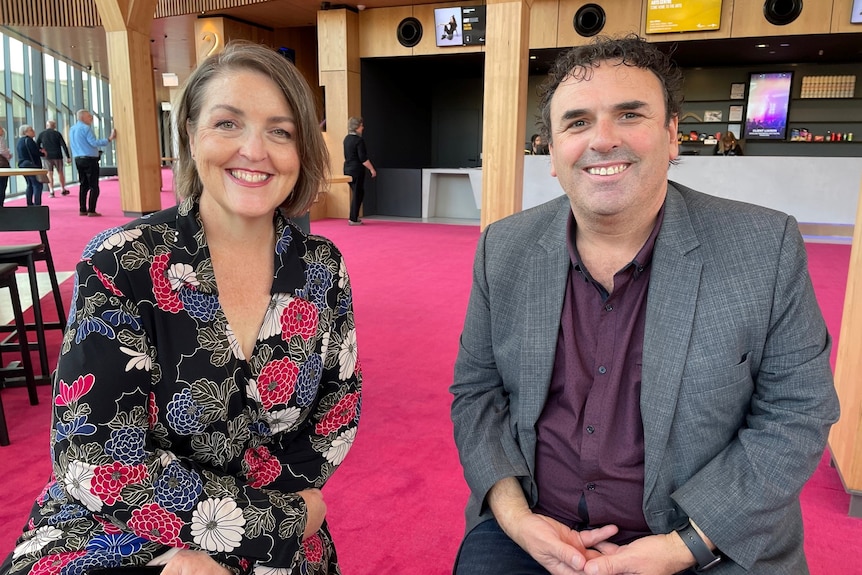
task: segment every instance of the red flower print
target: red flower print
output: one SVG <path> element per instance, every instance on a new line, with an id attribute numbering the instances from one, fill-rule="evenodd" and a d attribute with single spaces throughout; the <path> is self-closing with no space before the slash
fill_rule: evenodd
<path id="1" fill-rule="evenodd" d="M 289 341 L 290 337 L 297 334 L 307 340 L 316 334 L 318 322 L 318 310 L 314 304 L 306 300 L 298 298 L 292 298 L 282 313 L 281 318 L 282 340 Z"/>
<path id="2" fill-rule="evenodd" d="M 304 552 L 307 560 L 311 563 L 320 563 L 323 556 L 323 546 L 318 534 L 314 534 L 303 542 Z"/>
<path id="3" fill-rule="evenodd" d="M 249 449 L 244 453 L 244 460 L 249 469 L 246 474 L 249 480 L 250 487 L 259 488 L 269 484 L 276 480 L 280 474 L 282 469 L 279 461 L 271 455 L 267 447 L 261 445 L 260 447 Z"/>
<path id="4" fill-rule="evenodd" d="M 94 384 L 96 377 L 92 374 L 86 374 L 77 378 L 71 385 L 66 384 L 63 380 L 59 380 L 59 392 L 54 401 L 55 405 L 60 406 L 67 406 L 79 400 L 90 391 Z"/>
<path id="5" fill-rule="evenodd" d="M 177 313 L 183 309 L 183 305 L 179 298 L 178 293 L 173 291 L 166 273 L 169 266 L 169 254 L 161 254 L 154 257 L 150 270 L 151 279 L 153 284 L 153 291 L 159 308 L 171 313 Z"/>
<path id="6" fill-rule="evenodd" d="M 359 393 L 351 393 L 342 398 L 321 420 L 316 426 L 315 430 L 317 434 L 325 436 L 334 431 L 347 424 L 354 419 L 359 398 Z"/>
<path id="7" fill-rule="evenodd" d="M 106 276 L 97 268 L 94 265 L 93 268 L 97 277 L 101 282 L 105 288 L 109 290 L 113 294 L 119 296 L 123 296 L 123 294 L 116 286 L 111 279 Z"/>
<path id="8" fill-rule="evenodd" d="M 30 568 L 30 575 L 58 575 L 61 571 L 63 567 L 75 559 L 86 554 L 86 551 L 76 551 L 56 554 L 47 556 L 40 559 Z"/>
<path id="9" fill-rule="evenodd" d="M 122 530 L 115 525 L 109 521 L 98 516 L 97 514 L 92 517 L 103 526 L 103 531 L 107 534 L 111 535 L 118 534 L 122 533 Z"/>
<path id="10" fill-rule="evenodd" d="M 257 381 L 258 389 L 264 409 L 269 410 L 275 405 L 287 403 L 289 397 L 293 395 L 296 381 L 299 373 L 299 367 L 289 358 L 284 358 L 279 360 L 271 361 L 263 367 Z"/>
<path id="11" fill-rule="evenodd" d="M 166 545 L 185 548 L 188 546 L 179 540 L 179 534 L 183 523 L 178 516 L 162 508 L 157 503 L 151 503 L 133 511 L 127 525 L 138 535 L 152 541 Z"/>
<path id="12" fill-rule="evenodd" d="M 158 407 L 156 403 L 155 394 L 150 391 L 148 401 L 148 426 L 150 430 L 154 429 L 158 419 Z"/>
<path id="13" fill-rule="evenodd" d="M 120 491 L 127 485 L 141 482 L 147 475 L 147 469 L 145 465 L 139 465 L 131 466 L 122 464 L 117 461 L 109 465 L 98 466 L 94 469 L 91 488 L 91 492 L 102 500 L 106 505 L 111 505 L 121 498 Z"/>

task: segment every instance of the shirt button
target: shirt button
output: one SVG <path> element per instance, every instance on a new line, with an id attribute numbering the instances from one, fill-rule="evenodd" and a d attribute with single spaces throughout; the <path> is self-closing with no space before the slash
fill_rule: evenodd
<path id="1" fill-rule="evenodd" d="M 593 434 L 595 430 L 596 429 L 592 426 L 590 425 L 586 427 L 586 430 L 588 434 Z"/>
<path id="2" fill-rule="evenodd" d="M 608 304 L 605 306 L 605 310 L 608 312 L 609 312 L 613 311 L 614 307 L 612 306 L 614 305 Z"/>
<path id="3" fill-rule="evenodd" d="M 600 374 L 604 374 L 607 372 L 607 368 L 605 366 L 601 366 L 597 369 Z"/>
<path id="4" fill-rule="evenodd" d="M 596 489 L 596 484 L 594 483 L 588 483 L 587 485 L 587 489 L 590 491 L 595 491 Z"/>

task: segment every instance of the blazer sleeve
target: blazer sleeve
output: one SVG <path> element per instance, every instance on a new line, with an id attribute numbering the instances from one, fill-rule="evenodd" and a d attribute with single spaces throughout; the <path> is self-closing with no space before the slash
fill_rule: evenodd
<path id="1" fill-rule="evenodd" d="M 775 272 L 773 293 L 757 301 L 772 301 L 763 349 L 753 349 L 750 356 L 760 356 L 759 364 L 736 372 L 745 386 L 754 386 L 743 423 L 724 448 L 673 493 L 672 497 L 688 516 L 692 517 L 723 553 L 746 570 L 765 556 L 777 556 L 778 550 L 766 548 L 780 540 L 786 542 L 798 535 L 801 547 L 801 533 L 790 535 L 797 526 L 787 520 L 797 510 L 800 491 L 821 460 L 831 424 L 838 420 L 839 408 L 830 366 L 831 341 L 815 297 L 808 271 L 805 247 L 794 219 L 787 216 L 776 264 L 768 267 Z M 703 409 L 721 409 L 719 405 L 704 405 Z M 754 360 L 746 356 L 739 367 L 746 368 L 745 362 Z M 727 389 L 737 389 L 732 381 L 727 381 Z"/>

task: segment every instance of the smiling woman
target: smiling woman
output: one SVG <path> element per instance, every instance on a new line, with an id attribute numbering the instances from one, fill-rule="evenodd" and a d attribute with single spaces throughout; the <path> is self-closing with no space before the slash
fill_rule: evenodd
<path id="1" fill-rule="evenodd" d="M 179 142 L 176 185 L 181 204 L 96 236 L 79 262 L 69 326 L 58 362 L 52 447 L 55 473 L 12 554 L 0 569 L 0 574 L 39 572 L 43 565 L 62 566 L 67 573 L 84 573 L 107 567 L 118 574 L 134 566 L 164 566 L 166 573 L 253 573 L 338 573 L 333 543 L 325 520 L 327 508 L 320 489 L 347 455 L 358 425 L 361 383 L 350 282 L 340 251 L 325 238 L 303 234 L 287 217 L 306 212 L 327 178 L 328 155 L 319 131 L 309 87 L 290 62 L 266 47 L 239 42 L 203 62 L 190 78 L 176 107 Z"/>

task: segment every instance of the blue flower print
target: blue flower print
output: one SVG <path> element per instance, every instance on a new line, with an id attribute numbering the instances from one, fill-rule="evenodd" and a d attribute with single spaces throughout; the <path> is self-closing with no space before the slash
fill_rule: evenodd
<path id="1" fill-rule="evenodd" d="M 187 286 L 183 286 L 178 293 L 179 300 L 183 303 L 184 309 L 194 318 L 203 322 L 210 322 L 214 318 L 219 307 L 218 299 L 215 295 L 200 292 Z"/>
<path id="2" fill-rule="evenodd" d="M 92 317 L 82 319 L 75 336 L 75 342 L 79 343 L 92 333 L 99 333 L 107 337 L 112 340 L 115 339 L 115 331 L 103 320 L 99 318 Z"/>
<path id="3" fill-rule="evenodd" d="M 115 327 L 119 327 L 122 325 L 126 325 L 135 330 L 140 330 L 141 328 L 140 318 L 132 315 L 121 309 L 112 309 L 102 314 L 102 318 L 109 324 Z"/>
<path id="4" fill-rule="evenodd" d="M 154 501 L 167 510 L 172 512 L 187 511 L 193 509 L 202 491 L 202 481 L 198 473 L 193 470 L 187 470 L 177 463 L 171 463 L 154 483 Z"/>
<path id="5" fill-rule="evenodd" d="M 112 430 L 110 437 L 105 445 L 105 452 L 112 457 L 116 461 L 128 465 L 136 465 L 142 463 L 145 459 L 147 454 L 143 447 L 145 439 L 145 430 L 142 428 L 125 427 Z"/>
<path id="6" fill-rule="evenodd" d="M 122 230 L 122 227 L 116 227 L 104 231 L 95 236 L 87 245 L 84 249 L 82 255 L 82 260 L 88 260 L 97 252 L 99 247 L 103 244 L 105 240 Z"/>
<path id="7" fill-rule="evenodd" d="M 305 297 L 317 307 L 322 310 L 326 308 L 326 295 L 333 285 L 333 276 L 323 263 L 311 263 L 307 269 L 306 293 Z"/>
<path id="8" fill-rule="evenodd" d="M 78 415 L 70 423 L 57 422 L 56 426 L 57 434 L 57 441 L 63 441 L 74 435 L 91 435 L 95 434 L 97 430 L 95 425 L 88 423 L 85 415 Z"/>
<path id="9" fill-rule="evenodd" d="M 323 363 L 320 355 L 314 353 L 301 368 L 297 381 L 296 389 L 297 405 L 304 407 L 311 405 L 316 395 L 323 371 Z"/>
<path id="10" fill-rule="evenodd" d="M 119 567 L 121 562 L 121 556 L 116 553 L 112 553 L 101 550 L 95 550 L 85 555 L 75 559 L 64 566 L 60 571 L 60 575 L 81 575 L 87 573 L 87 571 L 94 568 L 109 567 Z"/>
<path id="11" fill-rule="evenodd" d="M 125 557 L 131 556 L 141 550 L 142 546 L 148 540 L 131 533 L 120 533 L 116 534 L 103 534 L 93 537 L 87 544 L 87 549 L 91 551 L 102 551 L 108 554 Z"/>
<path id="12" fill-rule="evenodd" d="M 292 235 L 290 226 L 285 226 L 281 236 L 276 243 L 275 250 L 276 254 L 280 255 L 286 252 L 292 242 Z"/>
<path id="13" fill-rule="evenodd" d="M 173 399 L 169 402 L 166 417 L 171 427 L 180 435 L 192 435 L 201 433 L 205 427 L 201 419 L 204 409 L 193 400 L 190 389 L 186 389 L 173 395 Z"/>
<path id="14" fill-rule="evenodd" d="M 85 516 L 89 512 L 86 508 L 77 504 L 62 504 L 59 512 L 49 518 L 49 524 L 54 525 L 67 521 Z"/>

